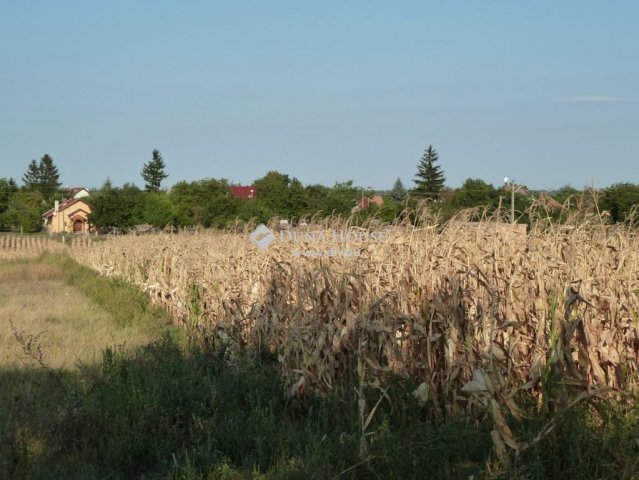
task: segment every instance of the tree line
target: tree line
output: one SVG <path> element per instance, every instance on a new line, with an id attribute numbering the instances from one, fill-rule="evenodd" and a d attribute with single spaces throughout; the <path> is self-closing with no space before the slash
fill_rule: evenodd
<path id="1" fill-rule="evenodd" d="M 140 173 L 145 186 L 141 188 L 132 183 L 115 186 L 107 179 L 101 187 L 91 191 L 90 197 L 84 199 L 92 208 L 90 223 L 100 230 L 127 229 L 144 223 L 157 228 L 198 226 L 224 228 L 236 223 L 254 220 L 263 223 L 276 216 L 286 219 L 335 215 L 347 217 L 355 212 L 355 222 L 364 221 L 373 216 L 384 222 L 394 221 L 403 212 L 428 202 L 444 221 L 462 210 L 477 207 L 489 212 L 495 209 L 509 206 L 511 192 L 504 186 L 496 187 L 479 179 L 468 178 L 459 189 L 450 189 L 445 186 L 445 176 L 435 147 L 428 145 L 418 163 L 412 189 L 406 188 L 398 177 L 389 190 L 375 191 L 358 186 L 351 180 L 336 183 L 330 187 L 318 184 L 303 185 L 298 179 L 277 171 L 270 171 L 252 183 L 257 193 L 254 199 L 236 198 L 231 192 L 232 183 L 225 179 L 210 178 L 188 182 L 182 180 L 166 190 L 161 185 L 168 176 L 164 159 L 157 149 L 153 150 L 149 161 L 144 164 Z M 52 208 L 55 200 L 61 201 L 68 195 L 61 187 L 59 171 L 50 155 L 46 154 L 39 161 L 33 160 L 28 164 L 20 186 L 11 178 L 0 178 L 0 229 L 36 232 L 42 228 L 42 214 Z M 639 203 L 639 186 L 631 183 L 618 183 L 598 192 L 598 208 L 608 211 L 611 222 L 624 222 Z M 529 221 L 525 213 L 536 197 L 523 186 L 516 186 L 515 206 L 519 222 Z M 567 186 L 550 193 L 557 204 L 579 196 L 584 192 Z M 384 200 L 382 205 L 371 204 L 365 209 L 354 209 L 361 198 L 380 194 Z M 555 217 L 560 220 L 561 212 L 554 212 Z"/>

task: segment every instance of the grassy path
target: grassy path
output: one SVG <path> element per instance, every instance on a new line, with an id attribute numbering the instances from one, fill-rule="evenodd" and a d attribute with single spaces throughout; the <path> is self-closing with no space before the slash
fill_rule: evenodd
<path id="1" fill-rule="evenodd" d="M 50 368 L 70 370 L 81 364 L 102 362 L 102 354 L 106 347 L 135 348 L 149 342 L 150 338 L 161 330 L 167 320 L 160 312 L 147 309 L 145 300 L 135 298 L 136 294 L 116 283 L 111 284 L 62 257 L 56 257 L 43 260 L 20 261 L 0 264 L 0 368 L 17 368 L 33 366 L 41 362 Z M 31 352 L 25 352 L 30 343 Z"/>
<path id="2" fill-rule="evenodd" d="M 56 449 L 66 440 L 54 434 L 60 419 L 76 411 L 101 374 L 106 356 L 126 355 L 154 342 L 169 330 L 170 319 L 166 313 L 150 306 L 142 293 L 121 281 L 106 279 L 62 255 L 34 259 L 0 262 L 0 438 L 0 478 L 58 478 L 58 474 L 50 471 Z M 90 478 L 94 476 L 79 473 L 77 478 Z"/>

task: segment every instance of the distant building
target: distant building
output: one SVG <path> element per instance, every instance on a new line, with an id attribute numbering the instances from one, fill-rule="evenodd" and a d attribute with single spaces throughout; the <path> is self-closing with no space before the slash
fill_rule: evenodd
<path id="1" fill-rule="evenodd" d="M 512 184 L 508 183 L 504 185 L 504 189 L 506 192 L 510 192 L 514 190 L 515 193 L 520 193 L 527 196 L 530 196 L 530 193 L 526 187 L 522 185 Z"/>
<path id="2" fill-rule="evenodd" d="M 381 195 L 375 195 L 372 197 L 365 196 L 358 199 L 356 206 L 351 209 L 352 213 L 362 210 L 367 210 L 371 205 L 375 205 L 379 207 L 383 206 L 384 200 Z"/>
<path id="3" fill-rule="evenodd" d="M 257 198 L 257 192 L 254 186 L 229 186 L 232 195 L 236 198 L 243 199 L 252 199 Z"/>
<path id="4" fill-rule="evenodd" d="M 553 198 L 549 196 L 546 192 L 542 192 L 539 197 L 539 202 L 541 203 L 548 208 L 553 210 L 556 209 L 561 209 L 563 205 Z"/>
<path id="5" fill-rule="evenodd" d="M 358 199 L 356 207 L 361 210 L 367 209 L 373 204 L 379 207 L 383 206 L 384 200 L 381 195 L 375 195 L 372 197 L 368 197 L 368 196 Z"/>
<path id="6" fill-rule="evenodd" d="M 83 187 L 71 187 L 67 189 L 68 195 L 71 198 L 76 198 L 76 199 L 88 197 L 90 195 L 89 190 Z"/>
<path id="7" fill-rule="evenodd" d="M 444 202 L 448 202 L 452 201 L 454 197 L 456 192 L 454 189 L 448 188 L 444 188 L 440 193 L 440 197 Z"/>
<path id="8" fill-rule="evenodd" d="M 56 201 L 54 208 L 46 212 L 42 215 L 45 229 L 50 233 L 88 233 L 90 230 L 89 215 L 91 212 L 91 207 L 84 201 L 80 198 L 72 198 L 61 202 Z"/>

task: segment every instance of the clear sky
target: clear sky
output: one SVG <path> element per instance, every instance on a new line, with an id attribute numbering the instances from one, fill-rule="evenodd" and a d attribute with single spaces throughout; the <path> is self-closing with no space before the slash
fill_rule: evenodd
<path id="1" fill-rule="evenodd" d="M 393 1 L 299 0 L 65 1 L 0 0 L 0 177 L 21 178 L 30 160 L 49 152 L 59 169 L 64 185 L 100 186 L 108 176 L 116 186 L 129 181 L 143 186 L 139 171 L 157 147 L 167 163 L 166 187 L 182 179 L 221 178 L 245 184 L 275 169 L 308 184 L 353 180 L 356 185 L 388 190 L 398 176 L 410 188 L 421 154 L 430 143 L 437 149 L 448 186 L 458 187 L 470 176 L 499 186 L 506 175 L 532 188 L 604 186 L 623 181 L 639 183 L 639 1 L 541 0 Z"/>

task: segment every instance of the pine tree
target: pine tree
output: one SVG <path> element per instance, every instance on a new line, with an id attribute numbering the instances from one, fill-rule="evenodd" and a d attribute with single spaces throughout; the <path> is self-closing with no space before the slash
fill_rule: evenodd
<path id="1" fill-rule="evenodd" d="M 148 191 L 159 191 L 162 180 L 169 176 L 165 172 L 165 168 L 166 166 L 160 153 L 157 149 L 154 149 L 152 153 L 152 160 L 145 164 L 141 173 L 142 177 L 145 182 L 145 189 Z"/>
<path id="2" fill-rule="evenodd" d="M 26 190 L 33 190 L 39 188 L 41 181 L 40 167 L 34 158 L 28 165 L 26 173 L 23 175 L 22 180 Z"/>
<path id="3" fill-rule="evenodd" d="M 47 204 L 52 200 L 61 184 L 59 180 L 59 173 L 57 167 L 54 165 L 53 160 L 47 153 L 40 159 L 39 163 L 33 160 L 28 165 L 27 170 L 22 179 L 26 190 L 32 190 L 39 191 Z"/>
<path id="4" fill-rule="evenodd" d="M 406 196 L 406 190 L 400 178 L 398 177 L 392 188 L 391 193 L 391 197 L 396 201 L 400 202 L 404 200 Z"/>
<path id="5" fill-rule="evenodd" d="M 57 167 L 54 165 L 53 160 L 47 153 L 41 159 L 39 164 L 40 182 L 40 187 L 39 189 L 42 194 L 44 199 L 48 202 L 52 200 L 61 185 L 59 178 L 59 173 Z"/>
<path id="6" fill-rule="evenodd" d="M 430 144 L 425 151 L 418 166 L 418 173 L 416 174 L 414 182 L 416 183 L 415 194 L 422 197 L 436 199 L 440 197 L 440 193 L 444 187 L 445 179 L 443 172 L 440 166 L 435 164 L 438 162 L 438 155 L 435 149 Z"/>

